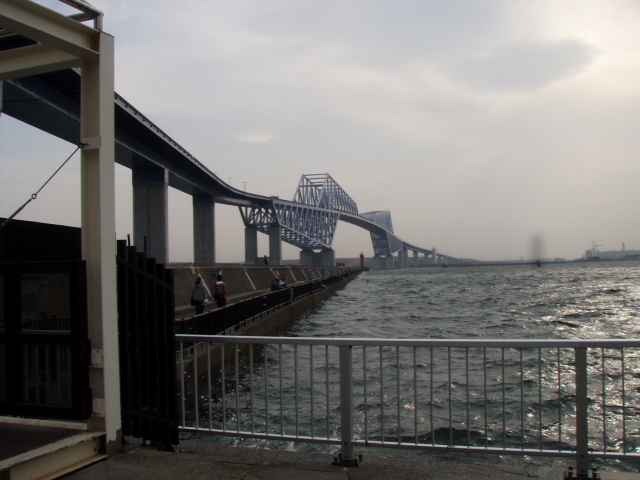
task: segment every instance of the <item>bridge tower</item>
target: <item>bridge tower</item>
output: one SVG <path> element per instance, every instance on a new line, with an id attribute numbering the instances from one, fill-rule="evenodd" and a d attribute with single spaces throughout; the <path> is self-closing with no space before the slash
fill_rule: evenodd
<path id="1" fill-rule="evenodd" d="M 319 209 L 326 209 L 335 213 L 328 219 L 328 225 L 332 231 L 330 242 L 317 252 L 311 247 L 300 244 L 300 266 L 335 266 L 335 252 L 332 248 L 333 236 L 340 212 L 358 215 L 357 204 L 328 173 L 324 174 L 303 174 L 300 180 L 293 199 L 294 202 L 315 207 Z"/>

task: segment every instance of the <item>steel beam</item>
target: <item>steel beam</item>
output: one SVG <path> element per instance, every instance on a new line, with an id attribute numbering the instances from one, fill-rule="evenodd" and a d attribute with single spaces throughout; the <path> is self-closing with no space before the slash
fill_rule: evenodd
<path id="1" fill-rule="evenodd" d="M 32 46 L 0 52 L 0 80 L 4 80 L 12 78 L 34 75 L 60 70 L 72 68 L 80 66 L 81 62 L 79 58 L 67 53 L 45 45 L 34 45 Z"/>
<path id="2" fill-rule="evenodd" d="M 33 2 L 21 0 L 3 0 L 0 12 L 0 25 L 6 30 L 82 59 L 97 59 L 103 51 L 100 41 L 99 32 L 76 21 Z"/>

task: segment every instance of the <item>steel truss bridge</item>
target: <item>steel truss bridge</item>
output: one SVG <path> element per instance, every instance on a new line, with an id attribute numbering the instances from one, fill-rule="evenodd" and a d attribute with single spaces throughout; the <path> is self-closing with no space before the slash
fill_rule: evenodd
<path id="1" fill-rule="evenodd" d="M 352 224 L 370 232 L 376 259 L 385 259 L 400 251 L 400 266 L 406 266 L 409 251 L 414 251 L 414 265 L 419 253 L 431 258 L 428 263 L 458 263 L 457 259 L 405 242 L 394 233 L 390 211 L 359 213 L 356 203 L 329 174 L 308 174 L 302 176 L 294 197 L 291 201 L 249 193 L 232 187 L 224 182 L 121 96 L 114 92 L 116 154 L 116 162 L 133 170 L 133 187 L 151 178 L 194 197 L 194 207 L 201 198 L 214 203 L 238 206 L 246 227 L 270 234 L 277 230 L 282 240 L 299 248 L 304 252 L 331 251 L 338 220 Z M 19 78 L 4 76 L 0 66 L 0 112 L 76 145 L 81 141 L 80 118 L 81 74 L 78 68 L 69 68 L 40 71 L 31 69 Z M 16 58 L 21 52 L 37 54 L 38 42 L 0 29 L 0 65 L 7 59 Z M 136 212 L 134 207 L 134 242 L 139 245 L 143 234 L 136 226 Z M 156 252 L 150 251 L 160 261 L 166 261 L 166 254 L 160 246 Z M 145 238 L 154 236 L 153 232 L 144 232 Z M 200 260 L 196 249 L 196 263 Z M 378 268 L 386 268 L 382 262 Z"/>
<path id="2" fill-rule="evenodd" d="M 269 206 L 240 207 L 245 225 L 255 226 L 259 231 L 267 234 L 275 223 L 282 229 L 282 240 L 303 250 L 331 250 L 338 219 L 368 230 L 371 234 L 375 255 L 380 257 L 389 256 L 403 248 L 404 242 L 393 233 L 390 211 L 359 214 L 357 204 L 328 173 L 302 175 L 293 200 L 289 201 L 271 198 Z M 432 252 L 420 249 L 422 253 Z"/>

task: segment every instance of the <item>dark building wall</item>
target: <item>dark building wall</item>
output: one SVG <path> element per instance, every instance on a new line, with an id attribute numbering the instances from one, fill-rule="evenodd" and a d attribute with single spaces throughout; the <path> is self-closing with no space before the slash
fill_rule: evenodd
<path id="1" fill-rule="evenodd" d="M 18 220 L 13 219 L 4 228 L 0 229 L 0 262 L 64 261 L 72 261 L 81 260 L 81 228 Z M 4 222 L 6 218 L 0 218 L 0 225 Z"/>

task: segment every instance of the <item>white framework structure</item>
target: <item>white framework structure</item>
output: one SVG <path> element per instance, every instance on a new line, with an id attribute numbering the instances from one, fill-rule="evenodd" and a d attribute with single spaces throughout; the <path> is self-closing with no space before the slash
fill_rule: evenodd
<path id="1" fill-rule="evenodd" d="M 102 13 L 80 0 L 63 0 L 84 13 L 67 17 L 33 2 L 24 0 L 3 0 L 0 5 L 0 24 L 7 33 L 14 34 L 33 40 L 36 44 L 0 52 L 0 81 L 32 75 L 79 67 L 82 73 L 81 94 L 81 141 L 83 145 L 81 157 L 81 206 L 82 254 L 87 268 L 88 330 L 92 348 L 91 386 L 93 393 L 93 415 L 87 420 L 88 428 L 106 431 L 108 454 L 121 450 L 120 427 L 121 423 L 117 319 L 115 228 L 115 180 L 114 89 L 114 38 L 102 31 Z M 94 29 L 79 22 L 94 19 Z"/>

